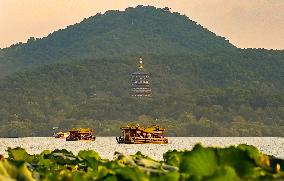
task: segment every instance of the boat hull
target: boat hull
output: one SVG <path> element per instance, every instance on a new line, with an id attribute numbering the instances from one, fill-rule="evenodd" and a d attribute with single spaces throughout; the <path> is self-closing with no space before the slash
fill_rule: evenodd
<path id="1" fill-rule="evenodd" d="M 166 138 L 132 138 L 128 140 L 126 140 L 121 137 L 116 137 L 117 142 L 120 144 L 166 144 L 168 143 L 168 139 Z"/>

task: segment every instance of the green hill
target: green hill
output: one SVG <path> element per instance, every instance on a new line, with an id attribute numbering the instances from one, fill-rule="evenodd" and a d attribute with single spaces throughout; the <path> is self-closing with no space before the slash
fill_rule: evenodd
<path id="1" fill-rule="evenodd" d="M 178 13 L 172 13 L 166 10 L 140 6 L 135 8 L 129 8 L 122 12 L 118 11 L 111 11 L 88 18 L 77 24 L 56 32 L 43 39 L 30 39 L 28 43 L 15 45 L 0 51 L 0 68 L 1 72 L 0 89 L 0 136 L 37 136 L 50 135 L 54 126 L 66 129 L 74 126 L 93 127 L 99 135 L 112 135 L 119 134 L 119 125 L 131 122 L 138 122 L 146 124 L 160 124 L 168 128 L 168 135 L 177 136 L 283 136 L 284 120 L 284 51 L 250 49 L 244 50 L 236 48 L 223 38 L 218 36 Z M 141 56 L 145 60 L 147 71 L 151 73 L 153 90 L 153 99 L 137 99 L 129 97 L 129 74 L 136 69 L 137 58 Z"/>
<path id="2" fill-rule="evenodd" d="M 82 60 L 90 58 L 95 58 L 110 57 L 133 54 L 134 56 L 148 54 L 163 54 L 174 55 L 213 51 L 221 51 L 234 47 L 225 38 L 219 37 L 201 26 L 190 20 L 185 16 L 175 13 L 153 7 L 147 7 L 139 6 L 136 8 L 129 8 L 124 11 L 109 11 L 104 14 L 99 14 L 84 20 L 78 24 L 69 26 L 65 29 L 57 31 L 44 38 L 40 39 L 30 38 L 26 44 L 19 43 L 1 51 L 0 54 L 0 68 L 2 76 L 12 72 L 52 63 L 57 62 L 62 62 L 74 60 Z"/>

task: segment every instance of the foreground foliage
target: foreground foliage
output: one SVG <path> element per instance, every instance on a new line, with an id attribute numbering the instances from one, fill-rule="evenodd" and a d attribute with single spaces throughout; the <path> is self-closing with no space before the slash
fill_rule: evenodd
<path id="1" fill-rule="evenodd" d="M 164 154 L 164 160 L 160 161 L 154 160 L 138 152 L 134 155 L 127 156 L 116 152 L 113 160 L 102 159 L 95 151 L 87 150 L 79 152 L 77 156 L 66 150 L 43 151 L 40 155 L 29 155 L 24 149 L 20 148 L 8 149 L 9 158 L 1 158 L 0 165 L 0 180 L 23 180 L 27 181 L 40 180 L 85 181 L 83 180 L 107 180 L 111 181 L 122 180 L 133 180 L 137 181 L 158 180 L 169 180 L 173 181 L 178 180 L 229 180 L 284 180 L 284 160 L 276 159 L 265 155 L 259 152 L 255 147 L 244 145 L 240 145 L 236 147 L 222 148 L 205 148 L 198 144 L 190 151 L 169 151 Z"/>

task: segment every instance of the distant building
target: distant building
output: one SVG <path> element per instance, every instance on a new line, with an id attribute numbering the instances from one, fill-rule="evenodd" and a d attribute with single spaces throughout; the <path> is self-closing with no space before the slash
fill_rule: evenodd
<path id="1" fill-rule="evenodd" d="M 163 9 L 163 10 L 168 11 L 172 10 L 170 9 L 172 8 L 166 7 L 164 8 Z"/>
<path id="2" fill-rule="evenodd" d="M 131 81 L 131 96 L 133 97 L 137 97 L 141 98 L 146 97 L 151 97 L 152 95 L 151 87 L 150 82 L 150 74 L 145 71 L 144 66 L 142 59 L 143 58 L 140 58 L 137 71 L 131 74 L 130 83 Z"/>

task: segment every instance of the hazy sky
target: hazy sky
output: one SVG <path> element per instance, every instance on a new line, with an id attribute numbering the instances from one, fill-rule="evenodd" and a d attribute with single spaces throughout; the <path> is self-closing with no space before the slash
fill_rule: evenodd
<path id="1" fill-rule="evenodd" d="M 25 42 L 30 37 L 43 37 L 56 30 L 64 28 L 68 25 L 78 22 L 85 18 L 110 9 L 116 9 L 123 10 L 127 7 L 132 6 L 136 6 L 140 4 L 147 5 L 153 5 L 157 7 L 163 7 L 167 6 L 172 8 L 172 11 L 177 11 L 188 16 L 210 30 L 217 34 L 225 37 L 238 47 L 252 47 L 280 49 L 284 49 L 284 0 L 138 0 L 46 0 L 0 0 L 0 47 L 6 47 L 14 43 L 21 42 Z"/>

